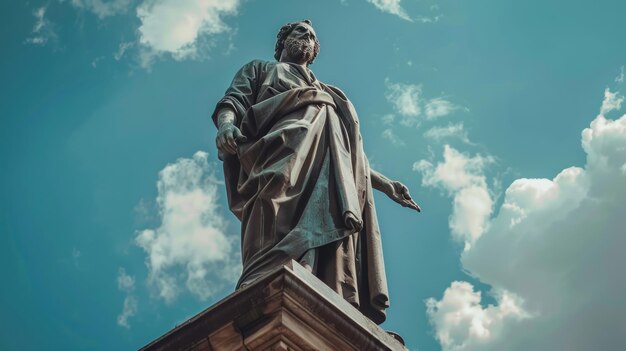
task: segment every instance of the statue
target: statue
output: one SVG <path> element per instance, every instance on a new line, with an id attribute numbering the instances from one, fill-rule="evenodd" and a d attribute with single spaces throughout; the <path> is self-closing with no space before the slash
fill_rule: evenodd
<path id="1" fill-rule="evenodd" d="M 319 53 L 320 45 L 311 22 L 305 21 L 285 24 L 278 33 L 274 56 L 278 62 L 252 61 L 242 67 L 235 76 L 224 97 L 218 102 L 212 117 L 218 129 L 216 141 L 223 167 L 230 210 L 241 220 L 241 238 L 243 271 L 236 289 L 243 288 L 291 259 L 298 261 L 346 300 L 377 324 L 384 322 L 389 303 L 379 230 L 375 211 L 372 188 L 379 190 L 401 205 L 420 212 L 420 207 L 413 201 L 406 186 L 397 181 L 392 181 L 370 168 L 363 149 L 357 114 L 354 107 L 341 90 L 318 81 L 309 67 Z"/>

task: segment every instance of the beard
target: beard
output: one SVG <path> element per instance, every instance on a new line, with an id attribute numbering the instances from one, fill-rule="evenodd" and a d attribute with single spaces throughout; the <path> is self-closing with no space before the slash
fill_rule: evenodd
<path id="1" fill-rule="evenodd" d="M 309 62 L 313 59 L 314 55 L 314 46 L 310 44 L 308 40 L 304 39 L 286 38 L 284 45 L 286 51 L 289 56 L 300 61 L 304 61 Z"/>

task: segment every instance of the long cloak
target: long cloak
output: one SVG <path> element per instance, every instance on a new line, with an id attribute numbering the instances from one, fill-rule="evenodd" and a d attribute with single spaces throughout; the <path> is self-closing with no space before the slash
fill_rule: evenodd
<path id="1" fill-rule="evenodd" d="M 245 65 L 238 71 L 225 95 L 218 103 L 213 114 L 214 123 L 220 108 L 229 107 L 236 112 L 236 125 L 247 138 L 247 142 L 239 145 L 237 155 L 221 154 L 230 209 L 241 221 L 241 236 L 243 271 L 237 287 L 241 288 L 292 259 L 299 260 L 308 250 L 318 250 L 316 275 L 378 325 L 385 320 L 389 302 L 379 229 L 376 216 L 368 162 L 363 150 L 357 114 L 352 104 L 339 89 L 319 82 L 309 69 L 296 64 L 255 60 Z M 363 222 L 363 229 L 359 232 L 348 229 L 343 218 L 349 212 Z"/>

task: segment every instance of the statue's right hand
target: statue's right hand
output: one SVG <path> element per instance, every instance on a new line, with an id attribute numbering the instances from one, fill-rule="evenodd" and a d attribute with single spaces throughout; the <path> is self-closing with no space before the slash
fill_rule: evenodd
<path id="1" fill-rule="evenodd" d="M 353 213 L 348 211 L 344 213 L 344 222 L 346 226 L 346 227 L 354 232 L 360 232 L 363 228 L 363 222 L 356 217 Z"/>
<path id="2" fill-rule="evenodd" d="M 216 139 L 216 143 L 218 150 L 231 154 L 236 154 L 237 148 L 237 143 L 242 143 L 247 141 L 247 139 L 235 125 L 231 123 L 223 123 L 219 128 Z"/>

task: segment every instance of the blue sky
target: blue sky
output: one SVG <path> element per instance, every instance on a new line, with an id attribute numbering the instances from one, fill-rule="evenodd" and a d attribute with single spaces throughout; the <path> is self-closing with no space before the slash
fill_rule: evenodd
<path id="1" fill-rule="evenodd" d="M 623 114 L 626 2 L 615 0 L 552 2 L 538 1 L 378 0 L 294 1 L 52 0 L 2 3 L 0 152 L 4 166 L 0 178 L 0 272 L 5 278 L 0 293 L 0 349 L 110 350 L 139 348 L 231 292 L 238 273 L 238 222 L 227 210 L 210 113 L 239 67 L 253 59 L 272 60 L 276 30 L 285 22 L 311 18 L 321 42 L 321 52 L 312 68 L 319 80 L 343 88 L 358 110 L 366 152 L 375 169 L 408 185 L 424 212 L 417 215 L 376 194 L 392 303 L 384 327 L 402 334 L 411 350 L 565 350 L 616 349 L 625 342 L 626 309 L 623 248 L 626 243 L 626 118 Z"/>

